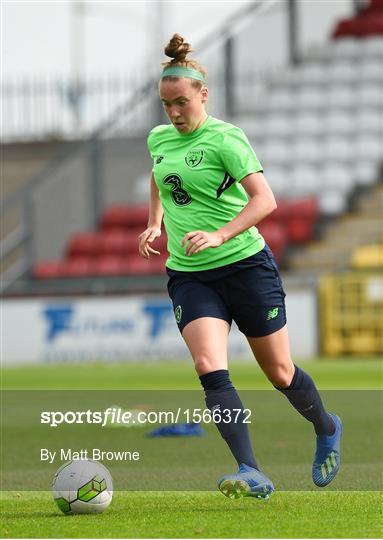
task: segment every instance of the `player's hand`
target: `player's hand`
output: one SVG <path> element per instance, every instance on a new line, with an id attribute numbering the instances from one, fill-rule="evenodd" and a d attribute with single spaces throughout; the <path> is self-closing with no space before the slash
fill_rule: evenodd
<path id="1" fill-rule="evenodd" d="M 189 256 L 202 251 L 207 248 L 212 247 L 218 247 L 224 243 L 223 236 L 218 232 L 207 232 L 198 230 L 196 231 L 192 231 L 186 234 L 183 239 L 181 243 L 182 247 L 186 246 L 185 254 Z"/>
<path id="2" fill-rule="evenodd" d="M 160 255 L 160 252 L 153 249 L 150 245 L 151 241 L 152 242 L 161 235 L 161 228 L 157 227 L 148 227 L 144 232 L 139 235 L 139 254 L 148 260 L 151 254 Z"/>

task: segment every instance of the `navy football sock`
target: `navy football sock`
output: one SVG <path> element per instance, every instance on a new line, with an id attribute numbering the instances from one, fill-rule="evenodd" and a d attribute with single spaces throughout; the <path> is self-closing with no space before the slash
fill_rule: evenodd
<path id="1" fill-rule="evenodd" d="M 243 463 L 251 467 L 258 468 L 253 452 L 252 446 L 249 435 L 247 424 L 242 422 L 245 418 L 243 411 L 243 405 L 237 393 L 230 380 L 228 371 L 222 369 L 202 375 L 200 378 L 201 383 L 205 391 L 205 401 L 207 406 L 212 412 L 217 411 L 217 417 L 221 414 L 221 418 L 226 420 L 228 418 L 226 410 L 231 411 L 231 421 L 227 423 L 217 421 L 216 424 L 221 435 L 225 440 L 229 447 L 238 464 Z M 241 412 L 238 415 L 238 408 Z"/>
<path id="2" fill-rule="evenodd" d="M 329 414 L 325 410 L 319 393 L 311 377 L 304 371 L 295 365 L 295 372 L 293 378 L 289 387 L 285 388 L 280 388 L 276 387 L 279 391 L 283 393 L 298 412 L 308 420 L 313 423 L 315 431 L 317 435 L 333 435 L 335 428 L 333 420 Z"/>

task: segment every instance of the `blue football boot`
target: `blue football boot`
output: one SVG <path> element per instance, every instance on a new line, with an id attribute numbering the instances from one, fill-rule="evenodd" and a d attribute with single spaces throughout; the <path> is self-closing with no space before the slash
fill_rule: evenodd
<path id="1" fill-rule="evenodd" d="M 329 436 L 323 435 L 318 435 L 316 442 L 316 450 L 312 470 L 313 483 L 320 487 L 323 487 L 327 485 L 334 479 L 340 468 L 340 442 L 342 434 L 342 423 L 339 417 L 334 414 L 330 414 L 335 424 L 335 430 L 334 434 Z"/>
<path id="2" fill-rule="evenodd" d="M 274 491 L 273 483 L 260 471 L 245 464 L 241 464 L 239 467 L 238 473 L 223 476 L 218 482 L 218 488 L 226 497 L 233 499 L 238 499 L 242 497 L 255 497 L 259 499 L 268 499 L 270 494 Z"/>

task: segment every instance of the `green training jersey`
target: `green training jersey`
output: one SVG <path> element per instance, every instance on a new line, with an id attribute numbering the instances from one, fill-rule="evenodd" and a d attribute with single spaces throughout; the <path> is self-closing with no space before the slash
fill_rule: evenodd
<path id="1" fill-rule="evenodd" d="M 179 133 L 173 125 L 160 125 L 152 129 L 148 138 L 148 146 L 153 162 L 153 173 L 164 211 L 164 223 L 168 238 L 168 250 L 170 255 L 166 264 L 170 269 L 182 271 L 198 271 L 220 267 L 248 257 L 263 249 L 265 242 L 256 227 L 252 227 L 216 248 L 208 248 L 190 256 L 185 255 L 186 246 L 181 247 L 181 242 L 185 234 L 194 230 L 203 230 L 207 232 L 214 232 L 236 217 L 248 202 L 247 194 L 240 181 L 251 173 L 262 171 L 262 167 L 242 130 L 232 125 L 209 116 L 199 129 L 187 134 Z"/>

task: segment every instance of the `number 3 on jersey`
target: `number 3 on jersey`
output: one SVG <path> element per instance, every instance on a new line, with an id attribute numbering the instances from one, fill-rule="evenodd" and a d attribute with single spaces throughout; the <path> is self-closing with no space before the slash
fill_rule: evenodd
<path id="1" fill-rule="evenodd" d="M 182 206 L 190 204 L 193 200 L 186 190 L 182 188 L 182 180 L 180 176 L 174 173 L 166 176 L 163 181 L 165 185 L 171 185 L 171 196 L 174 203 L 178 206 Z"/>

